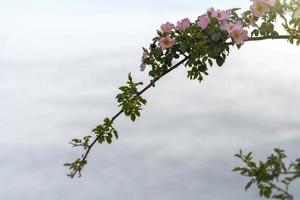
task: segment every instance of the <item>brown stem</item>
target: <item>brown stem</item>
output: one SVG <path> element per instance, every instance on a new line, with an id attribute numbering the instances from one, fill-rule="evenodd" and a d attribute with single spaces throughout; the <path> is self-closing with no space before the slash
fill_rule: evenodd
<path id="1" fill-rule="evenodd" d="M 188 57 L 185 57 L 180 61 L 166 71 L 159 77 L 155 79 L 141 90 L 142 91 L 138 92 L 137 96 L 139 96 L 143 94 L 145 92 L 150 88 L 152 87 L 154 83 L 155 83 L 161 78 L 188 60 Z M 92 142 L 88 147 L 81 160 L 81 162 L 86 162 L 88 156 L 92 148 L 96 143 L 101 136 L 102 135 L 98 135 Z M 80 173 L 82 168 L 80 167 L 78 168 L 70 174 L 68 175 L 72 178 L 78 173 L 80 178 L 81 174 Z M 119 112 L 114 115 L 111 119 L 112 122 L 116 120 L 119 116 L 120 115 L 125 111 L 121 110 Z"/>
<path id="2" fill-rule="evenodd" d="M 281 192 L 287 196 L 290 200 L 293 200 L 293 196 L 290 194 L 285 190 L 270 182 L 266 182 L 266 183 L 280 192 Z"/>
<path id="3" fill-rule="evenodd" d="M 269 39 L 288 39 L 292 36 L 288 35 L 278 35 L 280 36 L 273 37 L 269 36 L 265 36 L 257 37 L 250 38 L 246 41 L 257 41 Z M 294 39 L 296 39 L 295 37 Z"/>

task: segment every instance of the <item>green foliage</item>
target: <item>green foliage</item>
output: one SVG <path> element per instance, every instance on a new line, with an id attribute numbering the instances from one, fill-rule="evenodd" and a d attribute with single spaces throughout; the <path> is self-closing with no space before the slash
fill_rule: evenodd
<path id="1" fill-rule="evenodd" d="M 132 121 L 135 121 L 137 117 L 140 117 L 140 110 L 142 109 L 142 105 L 144 105 L 147 103 L 146 99 L 142 98 L 139 94 L 137 87 L 138 86 L 143 84 L 142 82 L 134 83 L 132 79 L 131 74 L 128 75 L 128 80 L 127 85 L 121 87 L 118 89 L 122 92 L 116 96 L 117 102 L 118 100 L 119 106 L 124 112 L 126 116 L 129 116 Z"/>
<path id="2" fill-rule="evenodd" d="M 106 141 L 109 144 L 113 143 L 112 142 L 113 137 L 116 137 L 114 138 L 118 139 L 118 134 L 114 127 L 112 126 L 113 122 L 110 119 L 106 118 L 105 117 L 103 124 L 98 126 L 92 130 L 98 139 L 97 138 L 98 143 L 102 144 L 103 143 Z"/>
<path id="3" fill-rule="evenodd" d="M 295 179 L 300 177 L 300 159 L 297 159 L 296 161 L 289 164 L 285 164 L 284 159 L 287 157 L 284 150 L 280 149 L 274 149 L 275 153 L 270 155 L 264 163 L 263 161 L 257 162 L 253 161 L 252 152 L 245 154 L 241 151 L 237 154 L 235 156 L 241 160 L 245 165 L 245 167 L 237 167 L 232 170 L 235 172 L 239 172 L 243 176 L 247 177 L 250 179 L 246 185 L 244 190 L 248 190 L 255 183 L 259 191 L 259 195 L 262 197 L 269 198 L 284 200 L 292 200 L 293 196 L 289 192 L 289 186 Z"/>
<path id="4" fill-rule="evenodd" d="M 82 138 L 84 139 L 72 139 L 70 143 L 75 147 L 81 147 L 85 150 L 89 151 L 95 143 L 96 142 L 100 143 L 101 144 L 105 142 L 109 144 L 111 144 L 114 136 L 117 140 L 118 138 L 118 134 L 114 127 L 111 125 L 113 125 L 113 121 L 108 118 L 105 118 L 102 125 L 99 125 L 91 131 L 95 134 L 94 139 L 92 143 L 90 143 L 90 139 L 94 136 L 89 135 Z M 71 177 L 72 177 L 78 173 L 79 173 L 79 177 L 81 175 L 81 171 L 83 167 L 87 164 L 87 154 L 83 154 L 81 157 L 70 163 L 65 163 L 64 166 L 68 167 L 70 171 L 71 172 L 67 175 Z"/>
<path id="5" fill-rule="evenodd" d="M 68 176 L 73 177 L 73 172 L 77 171 L 79 172 L 79 176 L 81 176 L 81 170 L 87 163 L 87 161 L 86 160 L 82 160 L 79 158 L 74 161 L 75 162 L 69 163 L 65 163 L 64 166 L 70 168 L 68 169 L 72 172 L 69 174 L 67 174 Z"/>
<path id="6" fill-rule="evenodd" d="M 70 144 L 74 145 L 72 146 L 75 147 L 81 146 L 85 149 L 87 149 L 89 145 L 90 138 L 93 136 L 89 135 L 86 135 L 88 136 L 84 136 L 83 139 L 78 139 L 76 138 L 71 140 Z"/>
<path id="7" fill-rule="evenodd" d="M 291 44 L 293 44 L 296 38 L 297 42 L 297 46 L 298 45 L 300 44 L 300 17 L 296 17 L 295 14 L 300 5 L 299 6 L 300 2 L 296 0 L 293 0 L 289 1 L 285 0 L 282 2 L 282 6 L 278 6 L 276 12 L 277 10 L 277 14 L 284 20 L 284 23 L 282 25 L 284 29 L 288 32 L 290 36 L 288 40 Z"/>
<path id="8" fill-rule="evenodd" d="M 171 36 L 176 38 L 176 44 L 162 52 L 161 48 L 157 45 L 160 37 L 155 37 L 152 44 L 150 46 L 150 52 L 147 58 L 144 60 L 146 64 L 152 66 L 148 74 L 155 79 L 159 79 L 172 65 L 172 61 L 181 57 L 189 57 L 185 65 L 188 69 L 187 73 L 187 77 L 193 80 L 197 80 L 202 81 L 204 75 L 208 75 L 208 65 L 211 66 L 213 65 L 213 59 L 220 67 L 225 62 L 226 56 L 229 52 L 229 44 L 225 42 L 228 38 L 227 32 L 221 30 L 218 22 L 215 20 L 203 31 L 199 29 L 197 22 L 192 24 L 184 31 L 176 31 L 171 33 Z M 162 35 L 164 34 L 158 31 L 158 35 Z"/>

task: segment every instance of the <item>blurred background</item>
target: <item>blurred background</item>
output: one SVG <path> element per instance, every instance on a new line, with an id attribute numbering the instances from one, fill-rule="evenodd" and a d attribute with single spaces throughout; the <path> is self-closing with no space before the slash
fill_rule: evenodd
<path id="1" fill-rule="evenodd" d="M 51 200 L 55 199 L 66 200 L 88 199 L 93 200 L 138 200 L 142 199 L 171 200 L 221 199 L 226 200 L 244 199 L 251 200 L 259 198 L 256 188 L 244 193 L 245 178 L 230 171 L 234 167 L 241 164 L 233 155 L 241 149 L 254 152 L 256 158 L 263 159 L 276 148 L 284 148 L 292 159 L 300 156 L 299 144 L 300 140 L 300 91 L 299 46 L 293 46 L 284 41 L 267 41 L 246 43 L 239 51 L 233 49 L 224 66 L 211 68 L 210 73 L 201 84 L 187 79 L 184 67 L 178 68 L 145 94 L 148 104 L 142 112 L 142 117 L 134 123 L 122 116 L 114 124 L 119 131 L 120 139 L 111 145 L 97 145 L 90 156 L 82 178 L 72 180 L 66 177 L 67 170 L 63 167 L 63 163 L 71 161 L 81 155 L 81 150 L 72 148 L 68 143 L 73 138 L 87 134 L 107 116 L 111 116 L 118 110 L 115 98 L 119 87 L 126 82 L 128 72 L 132 72 L 135 80 L 148 81 L 147 72 L 140 72 L 139 68 L 142 46 L 148 46 L 160 25 L 167 21 L 175 23 L 180 19 L 187 17 L 193 20 L 211 6 L 222 9 L 236 7 L 248 9 L 250 2 L 241 0 L 237 1 L 153 0 L 143 2 L 135 0 L 122 1 L 112 0 L 91 1 L 75 0 L 9 0 L 0 0 L 0 126 L 1 130 L 0 149 L 0 199 L 19 200 Z M 291 193 L 300 198 L 299 181 L 291 187 Z"/>

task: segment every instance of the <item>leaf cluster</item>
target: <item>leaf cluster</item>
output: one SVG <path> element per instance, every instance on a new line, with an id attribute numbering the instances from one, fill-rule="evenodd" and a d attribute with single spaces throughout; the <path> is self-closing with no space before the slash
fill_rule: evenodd
<path id="1" fill-rule="evenodd" d="M 102 144 L 103 143 L 106 141 L 109 144 L 113 143 L 112 142 L 113 137 L 116 137 L 114 138 L 118 139 L 118 134 L 115 128 L 112 126 L 113 122 L 113 121 L 108 118 L 105 118 L 103 124 L 98 126 L 92 130 L 96 135 L 96 136 L 98 139 L 98 143 Z"/>
<path id="2" fill-rule="evenodd" d="M 245 154 L 241 151 L 235 155 L 238 158 L 244 163 L 245 167 L 237 167 L 232 170 L 235 172 L 239 172 L 243 176 L 250 178 L 244 189 L 247 190 L 255 183 L 259 191 L 259 195 L 262 197 L 269 198 L 284 200 L 292 200 L 293 196 L 288 191 L 290 185 L 296 178 L 300 177 L 300 158 L 293 162 L 288 165 L 283 161 L 287 157 L 284 150 L 280 149 L 274 149 L 275 153 L 270 155 L 263 163 L 263 161 L 257 162 L 253 161 L 252 152 Z"/>
<path id="3" fill-rule="evenodd" d="M 146 104 L 147 103 L 146 99 L 145 99 L 139 95 L 138 86 L 144 84 L 141 82 L 136 82 L 138 83 L 133 82 L 133 80 L 130 73 L 129 72 L 127 84 L 128 85 L 122 86 L 118 89 L 122 92 L 116 96 L 117 102 L 118 100 L 119 106 L 124 112 L 125 115 L 129 117 L 133 121 L 135 121 L 137 117 L 140 117 L 140 111 L 142 110 L 142 106 Z"/>
<path id="4" fill-rule="evenodd" d="M 64 166 L 68 167 L 70 171 L 71 172 L 67 175 L 71 177 L 72 177 L 77 173 L 79 173 L 79 177 L 81 175 L 81 171 L 83 168 L 87 163 L 86 156 L 93 144 L 94 143 L 90 143 L 90 139 L 93 137 L 90 135 L 83 137 L 83 139 L 72 139 L 70 143 L 71 144 L 75 147 L 83 147 L 84 150 L 86 150 L 86 153 L 81 156 L 81 157 L 70 163 L 65 163 Z M 91 131 L 95 134 L 95 139 L 94 141 L 102 144 L 106 141 L 110 145 L 114 136 L 117 140 L 118 138 L 118 134 L 114 127 L 111 125 L 113 125 L 113 121 L 108 118 L 104 118 L 103 124 L 99 125 Z"/>
<path id="5" fill-rule="evenodd" d="M 152 66 L 148 74 L 155 79 L 159 79 L 172 65 L 173 61 L 182 57 L 189 58 L 185 64 L 188 69 L 187 73 L 187 77 L 193 80 L 203 80 L 203 75 L 208 75 L 208 66 L 213 66 L 213 60 L 220 66 L 225 62 L 226 56 L 229 52 L 229 44 L 226 43 L 228 36 L 227 32 L 221 30 L 217 20 L 212 20 L 212 21 L 205 30 L 201 30 L 198 25 L 198 19 L 196 22 L 191 24 L 185 31 L 175 31 L 167 34 L 171 37 L 176 39 L 176 44 L 167 49 L 163 50 L 158 45 L 160 37 L 165 36 L 164 33 L 158 32 L 158 37 L 153 38 L 153 42 L 149 48 L 150 51 L 147 58 L 144 61 L 146 64 Z"/>

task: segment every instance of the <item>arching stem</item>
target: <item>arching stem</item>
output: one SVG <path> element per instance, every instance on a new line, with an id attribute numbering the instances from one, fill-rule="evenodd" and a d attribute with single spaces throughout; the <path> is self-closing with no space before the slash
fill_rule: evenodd
<path id="1" fill-rule="evenodd" d="M 167 70 L 159 77 L 153 80 L 139 92 L 138 92 L 137 96 L 139 96 L 141 95 L 154 85 L 156 82 L 169 73 L 178 67 L 186 62 L 189 58 L 190 57 L 186 56 L 184 58 Z M 271 39 L 288 39 L 292 37 L 288 35 L 278 35 L 280 36 L 273 37 L 269 36 L 253 37 L 252 37 L 245 41 L 247 42 L 252 41 L 257 41 Z M 87 162 L 87 158 L 93 147 L 97 142 L 101 135 L 98 135 L 91 143 L 87 148 L 83 155 L 82 154 L 81 162 Z M 80 178 L 81 174 L 82 167 L 79 167 L 68 175 L 72 178 L 73 178 L 77 173 Z M 116 120 L 123 112 L 123 110 L 121 110 L 115 114 L 111 119 L 112 122 Z M 234 45 L 233 43 L 229 43 L 229 45 Z M 292 38 L 295 39 L 297 38 Z"/>

